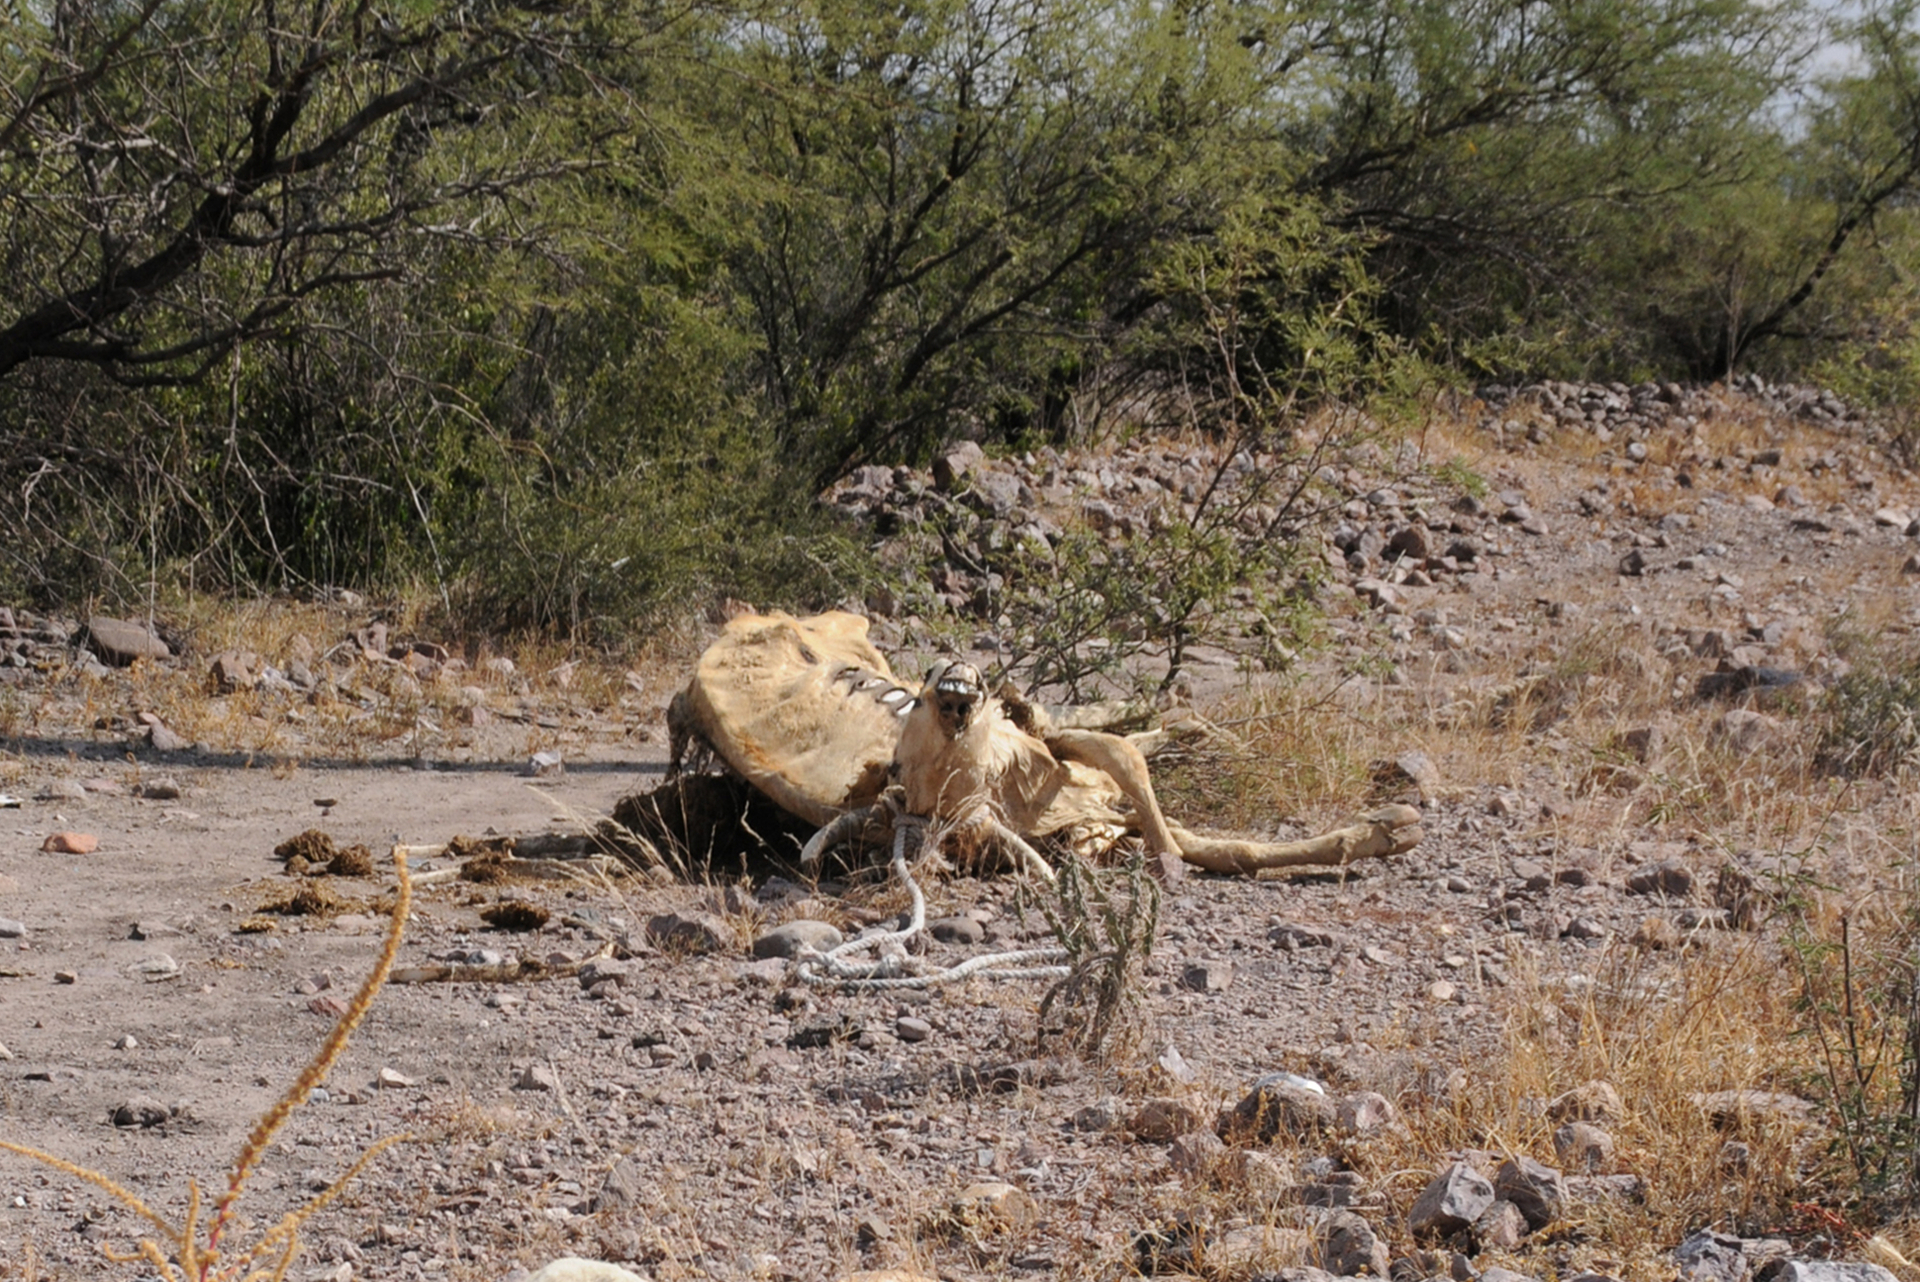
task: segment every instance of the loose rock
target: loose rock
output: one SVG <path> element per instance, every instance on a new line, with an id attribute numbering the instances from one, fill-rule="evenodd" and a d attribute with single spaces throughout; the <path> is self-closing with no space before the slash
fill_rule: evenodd
<path id="1" fill-rule="evenodd" d="M 1601 1169 L 1612 1161 L 1615 1149 L 1614 1140 L 1607 1131 L 1585 1122 L 1575 1122 L 1561 1127 L 1555 1132 L 1554 1139 L 1557 1158 L 1565 1165 L 1590 1172 Z"/>
<path id="2" fill-rule="evenodd" d="M 1217 1130 L 1229 1143 L 1270 1142 L 1283 1132 L 1293 1136 L 1308 1136 L 1332 1129 L 1336 1120 L 1334 1107 L 1323 1093 L 1298 1084 L 1293 1074 L 1272 1074 L 1259 1080 L 1249 1094 L 1221 1117 Z"/>
<path id="3" fill-rule="evenodd" d="M 1537 1231 L 1562 1216 L 1566 1205 L 1566 1192 L 1561 1172 L 1523 1156 L 1504 1162 L 1496 1172 L 1494 1187 L 1497 1197 L 1513 1202 L 1525 1217 L 1530 1228 Z"/>
<path id="4" fill-rule="evenodd" d="M 87 635 L 91 647 L 102 660 L 115 666 L 126 666 L 140 659 L 161 660 L 171 658 L 171 648 L 150 629 L 143 624 L 105 616 L 94 616 L 88 620 Z"/>
<path id="5" fill-rule="evenodd" d="M 1443 1170 L 1422 1192 L 1408 1215 L 1408 1228 L 1418 1237 L 1443 1236 L 1468 1227 L 1497 1200 L 1493 1183 L 1465 1163 L 1456 1163 Z"/>
<path id="6" fill-rule="evenodd" d="M 647 939 L 657 947 L 697 954 L 724 951 L 732 947 L 732 929 L 725 920 L 712 913 L 694 912 L 658 914 L 649 919 L 646 929 Z"/>
<path id="7" fill-rule="evenodd" d="M 1471 1235 L 1476 1248 L 1481 1251 L 1494 1250 L 1510 1251 L 1518 1247 L 1529 1234 L 1530 1228 L 1525 1216 L 1515 1204 L 1504 1199 L 1497 1199 L 1471 1225 Z"/>
<path id="8" fill-rule="evenodd" d="M 1351 1277 L 1363 1274 L 1385 1279 L 1389 1274 L 1390 1257 L 1386 1246 L 1363 1217 L 1351 1211 L 1340 1211 L 1327 1218 L 1320 1227 L 1317 1237 L 1317 1257 L 1319 1266 L 1340 1277 Z"/>
<path id="9" fill-rule="evenodd" d="M 755 939 L 751 951 L 755 959 L 782 958 L 790 959 L 799 956 L 804 948 L 825 952 L 843 943 L 842 933 L 830 923 L 803 919 L 791 921 L 764 933 Z"/>
<path id="10" fill-rule="evenodd" d="M 1202 1120 L 1198 1111 L 1184 1101 L 1164 1098 L 1146 1101 L 1128 1120 L 1128 1129 L 1137 1139 L 1150 1143 L 1167 1143 L 1202 1126 Z"/>

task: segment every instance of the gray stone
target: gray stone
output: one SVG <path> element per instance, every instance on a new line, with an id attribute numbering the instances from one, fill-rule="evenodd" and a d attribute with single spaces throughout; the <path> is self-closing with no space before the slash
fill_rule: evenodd
<path id="1" fill-rule="evenodd" d="M 1471 1225 L 1471 1233 L 1476 1249 L 1480 1251 L 1496 1250 L 1511 1251 L 1518 1247 L 1529 1234 L 1530 1228 L 1524 1215 L 1515 1204 L 1503 1198 L 1493 1202 Z"/>
<path id="2" fill-rule="evenodd" d="M 926 1021 L 912 1016 L 901 1016 L 896 1020 L 895 1035 L 902 1043 L 919 1043 L 929 1039 L 933 1032 L 932 1026 Z"/>
<path id="3" fill-rule="evenodd" d="M 935 483 L 942 491 L 952 493 L 960 479 L 967 476 L 984 461 L 984 451 L 975 441 L 961 441 L 934 461 L 932 470 Z"/>
<path id="4" fill-rule="evenodd" d="M 1480 1282 L 1541 1282 L 1537 1277 L 1495 1266 L 1485 1269 L 1480 1275 Z"/>
<path id="5" fill-rule="evenodd" d="M 1182 988 L 1197 992 L 1217 992 L 1228 988 L 1233 981 L 1234 970 L 1231 964 L 1223 962 L 1208 962 L 1187 965 L 1182 972 L 1180 982 Z"/>
<path id="6" fill-rule="evenodd" d="M 1344 1132 L 1364 1137 L 1377 1134 L 1393 1128 L 1399 1120 L 1397 1110 L 1391 1101 L 1378 1092 L 1364 1091 L 1348 1096 L 1340 1102 L 1337 1111 L 1337 1123 Z"/>
<path id="7" fill-rule="evenodd" d="M 76 781 L 68 779 L 56 779 L 48 783 L 35 793 L 36 800 L 49 801 L 86 801 L 89 795 L 84 787 Z"/>
<path id="8" fill-rule="evenodd" d="M 755 959 L 796 958 L 806 947 L 823 953 L 843 943 L 842 933 L 828 922 L 801 919 L 788 922 L 762 934 L 753 942 L 751 953 Z"/>
<path id="9" fill-rule="evenodd" d="M 1454 1163 L 1439 1174 L 1420 1195 L 1408 1215 L 1408 1228 L 1417 1236 L 1442 1236 L 1469 1227 L 1496 1199 L 1493 1183 L 1465 1163 Z"/>
<path id="10" fill-rule="evenodd" d="M 1682 1282 L 1744 1282 L 1749 1269 L 1749 1262 L 1741 1239 L 1709 1230 L 1700 1230 L 1675 1247 L 1672 1255 L 1679 1267 L 1679 1276 Z"/>
<path id="11" fill-rule="evenodd" d="M 962 945 L 974 945 L 983 942 L 985 937 L 985 927 L 972 917 L 962 915 L 937 919 L 928 923 L 927 930 L 933 939 L 942 943 Z"/>
<path id="12" fill-rule="evenodd" d="M 1879 1265 L 1865 1262 L 1815 1261 L 1788 1260 L 1768 1272 L 1766 1282 L 1897 1282 L 1896 1276 L 1889 1270 Z"/>
<path id="13" fill-rule="evenodd" d="M 1386 1245 L 1362 1216 L 1350 1211 L 1338 1211 L 1324 1220 L 1315 1235 L 1319 1266 L 1338 1276 L 1351 1277 L 1366 1274 L 1383 1279 L 1388 1276 L 1390 1260 Z"/>
<path id="14" fill-rule="evenodd" d="M 980 470 L 969 479 L 969 487 L 963 500 L 985 515 L 1003 519 L 1012 515 L 1019 506 L 1023 487 L 1016 477 L 998 471 Z"/>
<path id="15" fill-rule="evenodd" d="M 1523 1156 L 1505 1161 L 1496 1172 L 1494 1186 L 1497 1196 L 1514 1203 L 1526 1218 L 1531 1229 L 1538 1230 L 1560 1218 L 1564 1213 L 1567 1197 L 1561 1172 Z"/>
<path id="16" fill-rule="evenodd" d="M 1693 883 L 1692 873 L 1684 864 L 1673 860 L 1666 860 L 1636 870 L 1626 881 L 1626 890 L 1636 894 L 1658 894 L 1672 898 L 1683 898 L 1690 893 Z"/>
<path id="17" fill-rule="evenodd" d="M 641 1202 L 648 1181 L 634 1160 L 628 1158 L 617 1163 L 609 1172 L 601 1187 L 590 1199 L 590 1209 L 594 1212 L 636 1206 Z"/>
<path id="18" fill-rule="evenodd" d="M 1589 1172 L 1595 1171 L 1609 1164 L 1614 1157 L 1615 1143 L 1610 1133 L 1589 1123 L 1573 1122 L 1559 1128 L 1554 1135 L 1556 1156 L 1564 1165 Z"/>
<path id="19" fill-rule="evenodd" d="M 27 929 L 24 923 L 10 918 L 0 917 L 0 939 L 16 939 L 25 938 L 27 934 Z"/>
<path id="20" fill-rule="evenodd" d="M 1222 1136 L 1231 1142 L 1270 1142 L 1282 1133 L 1298 1137 L 1309 1136 L 1333 1129 L 1336 1111 L 1325 1094 L 1298 1084 L 1291 1074 L 1271 1074 L 1258 1080 L 1252 1090 L 1221 1118 L 1219 1128 Z"/>
<path id="21" fill-rule="evenodd" d="M 703 912 L 657 914 L 647 922 L 646 933 L 649 942 L 660 948 L 691 953 L 707 953 L 731 950 L 735 933 L 727 922 L 715 914 Z"/>
<path id="22" fill-rule="evenodd" d="M 144 624 L 103 616 L 94 616 L 88 620 L 87 635 L 92 649 L 106 662 L 125 667 L 139 659 L 160 660 L 170 658 L 172 653 L 168 645 Z"/>
<path id="23" fill-rule="evenodd" d="M 582 965 L 578 973 L 579 986 L 585 990 L 592 990 L 605 981 L 623 981 L 632 969 L 631 963 L 611 958 L 595 958 Z"/>
<path id="24" fill-rule="evenodd" d="M 533 1064 L 526 1068 L 513 1083 L 513 1088 L 517 1090 L 531 1090 L 547 1092 L 557 1091 L 559 1087 L 558 1077 L 551 1068 L 543 1064 Z"/>

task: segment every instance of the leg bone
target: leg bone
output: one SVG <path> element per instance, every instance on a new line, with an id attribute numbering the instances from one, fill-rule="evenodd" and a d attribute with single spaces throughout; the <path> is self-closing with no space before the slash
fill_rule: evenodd
<path id="1" fill-rule="evenodd" d="M 1361 822 L 1317 837 L 1292 842 L 1264 843 L 1208 836 L 1175 827 L 1181 852 L 1186 861 L 1211 872 L 1283 877 L 1297 871 L 1340 866 L 1365 858 L 1389 857 L 1411 850 L 1423 838 L 1419 812 L 1409 805 L 1388 805 L 1361 817 Z"/>
<path id="2" fill-rule="evenodd" d="M 1144 757 L 1133 743 L 1119 736 L 1095 731 L 1058 730 L 1048 736 L 1045 744 L 1058 760 L 1076 761 L 1105 772 L 1131 801 L 1147 847 L 1150 865 L 1162 882 L 1172 883 L 1185 874 L 1181 864 L 1189 834 L 1176 834 L 1158 806 Z"/>

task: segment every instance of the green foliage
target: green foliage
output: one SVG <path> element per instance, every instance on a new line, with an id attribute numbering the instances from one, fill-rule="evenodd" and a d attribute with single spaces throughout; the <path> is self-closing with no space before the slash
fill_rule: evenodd
<path id="1" fill-rule="evenodd" d="M 1904 209 L 1882 216 L 1880 222 L 1887 234 L 1875 238 L 1862 254 L 1855 274 L 1872 276 L 1872 287 L 1851 291 L 1858 301 L 1843 336 L 1829 347 L 1813 365 L 1813 378 L 1852 403 L 1871 407 L 1888 433 L 1889 443 L 1909 466 L 1920 459 L 1920 230 L 1912 210 Z"/>
<path id="2" fill-rule="evenodd" d="M 1152 277 L 1164 248 L 1209 237 L 1225 205 L 1281 186 L 1298 160 L 1262 122 L 1264 81 L 1237 14 L 1082 0 L 921 0 L 898 7 L 823 2 L 773 10 L 742 37 L 741 97 L 719 105 L 740 127 L 746 162 L 765 192 L 748 214 L 751 234 L 731 256 L 762 357 L 758 372 L 787 440 L 825 481 L 862 462 L 916 457 L 964 427 L 983 439 L 1062 435 L 1075 397 L 1091 379 L 1133 376 L 1145 362 L 1127 344 L 1160 302 Z"/>
<path id="3" fill-rule="evenodd" d="M 1912 195 L 1920 162 L 1920 27 L 1910 0 L 1888 0 L 1824 28 L 1799 4 L 1743 0 L 1395 0 L 1178 6 L 1074 0 L 750 0 L 669 7 L 228 1 L 185 6 L 19 5 L 0 56 L 0 493 L 0 590 L 44 599 L 148 591 L 161 576 L 214 586 L 429 582 L 475 619 L 607 632 L 718 592 L 801 607 L 857 589 L 865 557 L 811 502 L 821 486 L 859 463 L 918 461 L 957 436 L 1022 447 L 1174 430 L 1218 446 L 1213 473 L 1130 538 L 1071 531 L 1057 546 L 980 549 L 987 612 L 1032 680 L 1072 686 L 1143 648 L 1179 661 L 1227 615 L 1288 610 L 1260 595 L 1291 576 L 1291 537 L 1323 512 L 1314 472 L 1374 428 L 1418 405 L 1423 389 L 1505 370 L 1723 373 L 1742 361 L 1821 370 L 1887 406 L 1914 405 Z M 1859 56 L 1817 82 L 1800 56 L 1837 39 Z M 964 551 L 965 530 L 928 531 Z"/>
<path id="4" fill-rule="evenodd" d="M 1146 368 L 1132 387 L 1129 428 L 1189 429 L 1214 439 L 1178 468 L 1177 493 L 1161 494 L 1142 524 L 1114 519 L 1077 523 L 1055 536 L 985 546 L 983 524 L 963 503 L 940 506 L 917 536 L 908 606 L 925 617 L 943 610 L 934 587 L 946 569 L 959 569 L 984 585 L 967 608 L 991 623 L 1002 646 L 991 681 L 1015 680 L 1033 694 L 1048 689 L 1071 702 L 1095 695 L 1139 670 L 1142 655 L 1163 660 L 1162 689 L 1179 680 L 1195 645 L 1232 642 L 1249 620 L 1263 620 L 1264 660 L 1285 663 L 1306 629 L 1299 610 L 1315 584 L 1312 559 L 1298 556 L 1298 534 L 1327 511 L 1332 500 L 1316 475 L 1322 464 L 1380 433 L 1379 425 L 1350 404 L 1370 392 L 1382 397 L 1396 389 L 1411 363 L 1376 321 L 1358 239 L 1338 233 L 1311 205 L 1280 206 L 1258 195 L 1222 211 L 1222 224 L 1212 238 L 1162 247 L 1150 285 L 1161 302 L 1128 339 L 1128 355 Z"/>

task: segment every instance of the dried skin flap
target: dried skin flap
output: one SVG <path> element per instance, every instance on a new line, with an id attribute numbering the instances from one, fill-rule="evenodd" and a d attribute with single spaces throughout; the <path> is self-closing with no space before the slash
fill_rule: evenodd
<path id="1" fill-rule="evenodd" d="M 871 804 L 883 789 L 901 727 L 900 711 L 907 701 L 884 658 L 867 638 L 868 620 L 849 613 L 831 612 L 801 620 L 777 613 L 736 617 L 701 657 L 687 692 L 696 721 L 717 752 L 739 773 L 781 807 L 815 825 L 825 825 L 843 810 Z"/>

